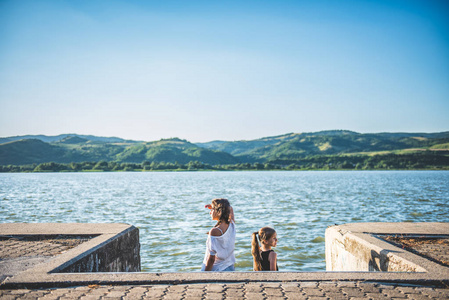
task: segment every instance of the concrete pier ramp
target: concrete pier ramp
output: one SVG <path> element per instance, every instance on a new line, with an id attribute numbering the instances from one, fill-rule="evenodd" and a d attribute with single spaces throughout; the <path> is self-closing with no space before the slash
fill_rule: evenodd
<path id="1" fill-rule="evenodd" d="M 326 271 L 360 271 L 407 272 L 416 272 L 436 274 L 440 273 L 443 277 L 447 277 L 449 264 L 449 223 L 354 223 L 328 227 L 325 234 L 326 260 Z"/>
<path id="2" fill-rule="evenodd" d="M 126 224 L 90 224 L 76 223 L 72 224 L 50 223 L 8 223 L 0 225 L 0 279 L 5 282 L 12 282 L 16 279 L 25 278 L 45 282 L 50 274 L 65 273 L 119 272 L 137 272 L 141 271 L 140 260 L 139 230 L 133 226 Z"/>
<path id="3" fill-rule="evenodd" d="M 326 231 L 326 259 L 328 272 L 237 272 L 214 272 L 162 273 L 140 272 L 140 265 L 138 229 L 128 224 L 0 224 L 0 299 L 216 299 L 449 299 L 449 273 L 447 236 L 449 232 L 449 223 L 360 223 L 331 226 Z"/>

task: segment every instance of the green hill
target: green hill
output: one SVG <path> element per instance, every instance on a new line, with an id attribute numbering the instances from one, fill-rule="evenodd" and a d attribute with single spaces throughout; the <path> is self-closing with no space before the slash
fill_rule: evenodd
<path id="1" fill-rule="evenodd" d="M 205 149 L 197 146 L 187 141 L 179 139 L 168 139 L 131 146 L 127 148 L 121 153 L 117 155 L 117 160 L 123 162 L 140 162 L 144 161 L 159 162 L 167 162 L 185 164 L 191 161 L 197 161 L 209 164 L 233 164 L 239 162 L 239 160 L 233 156 L 227 153 L 215 150 Z"/>
<path id="2" fill-rule="evenodd" d="M 285 159 L 290 160 L 299 159 L 313 155 L 331 155 L 351 153 L 401 150 L 411 148 L 433 149 L 438 145 L 443 145 L 449 142 L 449 132 L 435 133 L 395 133 L 363 134 L 350 131 L 344 131 L 337 130 L 333 131 L 325 131 L 313 133 L 291 133 L 284 135 L 263 138 L 255 140 L 245 141 L 224 142 L 216 141 L 208 143 L 201 143 L 197 145 L 207 148 L 227 152 L 239 158 L 243 161 L 256 162 L 269 162 L 274 160 Z"/>
<path id="3" fill-rule="evenodd" d="M 41 141 L 37 139 L 30 139 L 26 140 L 22 140 L 5 143 L 0 145 L 0 165 L 18 165 L 38 163 L 53 161 L 67 162 L 69 161 L 64 160 L 65 149 Z"/>
<path id="4" fill-rule="evenodd" d="M 46 163 L 65 163 L 98 162 L 119 164 L 123 163 L 147 165 L 153 163 L 184 165 L 194 162 L 210 165 L 270 164 L 282 167 L 290 165 L 301 166 L 318 166 L 322 167 L 340 165 L 350 167 L 358 164 L 362 166 L 383 165 L 382 158 L 369 158 L 375 156 L 388 155 L 388 166 L 396 166 L 393 161 L 404 161 L 397 167 L 412 166 L 446 166 L 449 152 L 449 132 L 431 133 L 391 133 L 363 134 L 351 131 L 337 130 L 309 133 L 294 133 L 245 141 L 216 141 L 194 144 L 178 138 L 147 142 L 130 141 L 118 138 L 107 138 L 69 134 L 54 137 L 38 136 L 53 142 L 48 142 L 38 139 L 17 139 L 18 137 L 1 138 L 6 142 L 0 144 L 0 165 L 28 165 Z"/>
<path id="5" fill-rule="evenodd" d="M 102 161 L 136 163 L 142 163 L 143 161 L 187 164 L 191 161 L 197 161 L 206 164 L 235 164 L 240 160 L 227 153 L 219 151 L 201 148 L 184 140 L 176 139 L 162 140 L 154 142 L 142 143 L 104 143 L 92 141 L 75 136 L 70 137 L 66 137 L 54 143 L 48 143 L 35 139 L 31 139 L 21 140 L 0 144 L 0 165 L 14 165 L 37 164 L 47 162 L 65 163 L 91 161 L 95 162 Z"/>
<path id="6" fill-rule="evenodd" d="M 93 142 L 112 143 L 137 143 L 138 141 L 125 140 L 120 138 L 114 137 L 102 137 L 90 135 L 68 134 L 63 134 L 55 136 L 37 135 L 32 135 L 16 136 L 10 137 L 0 138 L 0 144 L 27 139 L 37 139 L 49 143 L 59 142 L 64 140 L 68 138 L 71 138 L 75 137 L 85 139 Z"/>
<path id="7" fill-rule="evenodd" d="M 65 138 L 64 138 L 59 141 L 58 142 L 62 144 L 78 144 L 85 143 L 89 142 L 89 140 L 84 138 L 82 138 L 78 136 L 69 136 Z"/>

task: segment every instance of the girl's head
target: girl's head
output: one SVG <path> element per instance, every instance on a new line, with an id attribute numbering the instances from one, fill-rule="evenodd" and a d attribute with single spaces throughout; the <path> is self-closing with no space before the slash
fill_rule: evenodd
<path id="1" fill-rule="evenodd" d="M 210 208 L 210 213 L 212 220 L 216 220 L 217 221 L 217 225 L 221 223 L 222 222 L 224 222 L 228 224 L 230 223 L 230 219 L 231 207 L 229 201 L 226 199 L 221 198 L 217 198 L 212 200 L 212 204 L 210 206 L 206 206 Z"/>
<path id="2" fill-rule="evenodd" d="M 258 238 L 259 236 L 259 241 L 267 246 L 275 247 L 277 243 L 277 234 L 275 230 L 273 228 L 269 227 L 263 227 L 257 232 Z"/>
<path id="3" fill-rule="evenodd" d="M 273 228 L 267 227 L 262 227 L 259 231 L 252 234 L 252 248 L 251 250 L 254 261 L 254 267 L 255 271 L 262 271 L 262 267 L 261 262 L 262 261 L 261 252 L 259 241 L 263 244 L 265 248 L 271 249 L 271 247 L 275 247 L 277 244 L 277 236 L 276 232 Z"/>

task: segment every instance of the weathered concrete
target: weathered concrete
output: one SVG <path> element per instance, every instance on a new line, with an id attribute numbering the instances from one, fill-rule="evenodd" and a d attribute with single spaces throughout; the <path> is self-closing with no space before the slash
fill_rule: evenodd
<path id="1" fill-rule="evenodd" d="M 422 272 L 436 274 L 448 275 L 448 268 L 393 244 L 380 237 L 383 235 L 403 235 L 435 236 L 439 235 L 445 238 L 449 231 L 449 223 L 356 223 L 328 227 L 325 235 L 326 247 L 326 271 L 377 271 L 400 272 Z"/>
<path id="2" fill-rule="evenodd" d="M 60 272 L 140 272 L 140 249 L 138 229 L 126 224 L 60 224 L 46 223 L 32 224 L 13 224 L 0 224 L 0 234 L 2 238 L 3 245 L 10 246 L 2 249 L 1 253 L 0 270 L 4 270 L 3 278 L 9 277 L 4 281 L 8 282 L 11 278 L 34 277 L 42 281 L 45 275 Z M 56 240 L 60 243 L 51 243 Z M 76 240 L 81 241 L 76 244 Z"/>
<path id="3" fill-rule="evenodd" d="M 364 271 L 298 272 L 203 272 L 181 273 L 114 273 L 110 272 L 88 273 L 60 273 L 79 261 L 86 265 L 85 259 L 100 249 L 117 241 L 116 247 L 122 244 L 119 239 L 138 241 L 138 236 L 132 236 L 133 227 L 125 224 L 91 224 L 80 224 L 71 229 L 72 223 L 57 230 L 58 224 L 51 228 L 52 234 L 84 234 L 88 232 L 95 237 L 77 246 L 5 279 L 0 286 L 0 298 L 11 299 L 21 298 L 32 299 L 38 298 L 49 299 L 101 299 L 105 298 L 128 299 L 293 299 L 394 299 L 402 298 L 413 299 L 449 299 L 449 267 L 442 265 L 383 240 L 375 235 L 408 233 L 417 234 L 449 232 L 449 223 L 358 223 L 331 227 L 329 231 L 334 242 L 330 244 L 329 258 L 337 260 L 345 255 L 355 260 L 358 256 L 366 262 L 361 263 L 355 262 L 355 266 L 363 266 Z M 369 272 L 370 264 L 373 269 L 386 270 L 396 265 L 415 265 L 414 272 Z M 342 249 L 350 254 L 341 255 L 332 253 Z M 9 225 L 9 235 L 18 230 Z M 347 267 L 340 262 L 336 265 L 342 268 Z M 0 235 L 5 231 L 0 223 Z M 121 264 L 115 261 L 115 268 Z M 132 248 L 124 247 L 122 251 Z M 39 230 L 34 228 L 36 235 Z M 115 260 L 108 259 L 110 263 Z"/>
<path id="4" fill-rule="evenodd" d="M 83 257 L 79 256 L 75 258 L 55 269 L 51 272 L 73 273 L 76 272 L 138 272 L 141 270 L 140 259 L 140 247 L 138 229 L 134 227 L 122 232 L 116 236 L 105 241 L 99 244 L 89 251 L 85 252 Z"/>
<path id="5" fill-rule="evenodd" d="M 51 258 L 63 253 L 73 248 L 90 239 L 92 237 L 84 237 L 62 236 L 60 235 L 56 236 L 52 235 L 46 236 L 26 235 L 8 236 L 0 236 L 0 273 L 4 276 L 11 277 L 36 265 L 41 263 L 48 262 Z"/>
<path id="6" fill-rule="evenodd" d="M 425 235 L 398 235 L 394 236 L 390 235 L 378 235 L 376 236 L 387 241 L 397 246 L 398 247 L 425 257 L 440 264 L 444 265 L 449 267 L 449 235 L 447 236 L 435 235 L 437 236 Z"/>

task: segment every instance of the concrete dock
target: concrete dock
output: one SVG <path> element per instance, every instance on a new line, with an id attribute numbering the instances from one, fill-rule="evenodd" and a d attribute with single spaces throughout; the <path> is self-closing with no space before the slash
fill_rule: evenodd
<path id="1" fill-rule="evenodd" d="M 449 299 L 449 223 L 356 223 L 329 227 L 326 233 L 326 272 L 230 272 L 146 273 L 140 272 L 138 229 L 126 224 L 0 224 L 0 299 L 218 299 Z"/>

